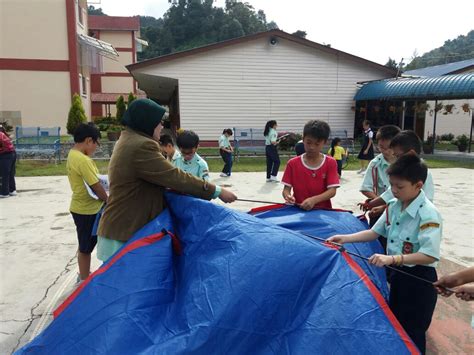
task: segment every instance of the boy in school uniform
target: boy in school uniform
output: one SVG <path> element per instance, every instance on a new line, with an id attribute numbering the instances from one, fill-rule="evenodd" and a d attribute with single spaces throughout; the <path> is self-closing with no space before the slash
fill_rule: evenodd
<path id="1" fill-rule="evenodd" d="M 92 235 L 94 227 L 99 212 L 107 200 L 107 194 L 100 182 L 98 176 L 99 172 L 96 165 L 91 157 L 99 144 L 100 132 L 96 126 L 91 123 L 89 124 L 80 124 L 75 130 L 73 135 L 75 144 L 68 154 L 66 166 L 68 178 L 72 192 L 72 197 L 70 205 L 70 211 L 76 226 L 79 247 L 78 248 L 78 260 L 79 274 L 78 281 L 84 280 L 90 275 L 91 254 L 97 242 L 97 235 Z M 99 199 L 94 199 L 87 190 L 85 183 L 89 186 Z"/>
<path id="2" fill-rule="evenodd" d="M 324 208 L 333 208 L 330 199 L 336 195 L 336 189 L 340 186 L 339 177 L 337 170 L 337 164 L 335 159 L 326 155 L 321 152 L 329 137 L 330 133 L 330 127 L 326 122 L 317 120 L 311 120 L 304 126 L 303 135 L 303 140 L 305 153 L 289 160 L 286 167 L 283 175 L 282 182 L 285 185 L 282 193 L 283 197 L 287 203 L 296 205 L 305 210 L 310 210 L 315 207 Z"/>
<path id="3" fill-rule="evenodd" d="M 389 187 L 389 179 L 386 172 L 388 168 L 396 159 L 390 146 L 392 139 L 401 131 L 400 128 L 394 125 L 385 125 L 380 127 L 376 135 L 377 145 L 380 154 L 370 161 L 362 182 L 360 189 L 360 192 L 370 200 L 374 199 L 383 194 Z M 374 225 L 380 215 L 370 215 L 370 226 Z"/>
<path id="4" fill-rule="evenodd" d="M 230 177 L 231 175 L 233 161 L 232 163 L 232 155 L 234 150 L 231 144 L 229 139 L 233 134 L 232 129 L 228 128 L 223 130 L 223 132 L 218 141 L 220 154 L 225 164 L 219 177 Z"/>
<path id="5" fill-rule="evenodd" d="M 171 136 L 167 134 L 164 134 L 160 136 L 159 143 L 161 149 L 168 161 L 169 161 L 174 165 L 175 162 L 180 155 L 179 149 L 178 151 L 175 146 L 173 140 Z"/>
<path id="6" fill-rule="evenodd" d="M 198 155 L 197 152 L 199 144 L 199 137 L 194 131 L 186 130 L 178 135 L 177 140 L 177 144 L 180 151 L 181 155 L 175 160 L 174 165 L 182 170 L 195 176 L 203 179 L 209 182 L 209 170 L 208 165 L 205 160 Z"/>
<path id="7" fill-rule="evenodd" d="M 371 229 L 347 235 L 335 235 L 327 240 L 339 244 L 374 241 L 380 235 L 387 239 L 387 255 L 375 254 L 368 259 L 370 263 L 380 267 L 387 265 L 391 265 L 404 272 L 434 282 L 438 279 L 435 268 L 440 258 L 440 247 L 442 231 L 442 220 L 438 211 L 431 201 L 427 198 L 422 188 L 427 176 L 427 168 L 417 155 L 408 154 L 401 157 L 388 168 L 387 172 L 389 176 L 392 192 L 395 198 L 391 200 L 381 217 Z M 431 322 L 437 299 L 437 293 L 433 285 L 421 281 L 401 273 L 393 271 L 390 277 L 391 283 L 389 301 L 389 305 L 392 311 L 420 351 L 424 354 L 426 343 L 425 334 Z"/>
<path id="8" fill-rule="evenodd" d="M 393 152 L 394 157 L 397 159 L 404 155 L 410 154 L 418 156 L 421 152 L 421 141 L 414 131 L 408 130 L 404 130 L 397 134 L 392 140 L 390 144 L 390 147 Z M 360 204 L 364 210 L 370 210 L 369 217 L 379 215 L 381 214 L 390 200 L 394 198 L 391 188 L 388 188 L 385 192 L 378 197 L 372 200 L 363 202 Z M 433 203 L 434 197 L 434 185 L 432 175 L 428 169 L 427 177 L 425 181 L 424 180 L 423 190 L 427 198 Z"/>

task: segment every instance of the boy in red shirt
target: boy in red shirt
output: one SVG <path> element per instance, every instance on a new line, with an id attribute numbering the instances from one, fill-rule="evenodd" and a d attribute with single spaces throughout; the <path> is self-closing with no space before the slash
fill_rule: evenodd
<path id="1" fill-rule="evenodd" d="M 310 210 L 315 207 L 322 208 L 332 208 L 330 199 L 336 195 L 336 189 L 340 186 L 336 159 L 321 153 L 330 135 L 330 126 L 325 122 L 317 120 L 311 120 L 304 126 L 303 137 L 303 141 L 305 149 L 305 153 L 289 160 L 285 169 L 282 182 L 285 186 L 283 190 L 282 194 L 286 202 L 290 204 L 295 204 L 305 210 Z"/>

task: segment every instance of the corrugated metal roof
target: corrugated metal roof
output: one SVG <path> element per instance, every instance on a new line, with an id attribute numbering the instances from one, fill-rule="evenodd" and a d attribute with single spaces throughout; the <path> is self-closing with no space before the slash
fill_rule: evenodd
<path id="1" fill-rule="evenodd" d="M 434 66 L 418 69 L 407 71 L 402 74 L 410 76 L 431 77 L 435 77 L 457 72 L 460 70 L 474 66 L 474 59 L 470 59 L 446 64 Z"/>
<path id="2" fill-rule="evenodd" d="M 474 98 L 474 73 L 462 74 L 448 75 L 430 78 L 408 79 L 399 78 L 398 80 L 391 79 L 372 82 L 366 84 L 358 90 L 354 98 L 355 101 L 364 100 L 389 100 L 412 99 L 426 100 L 447 99 L 463 99 Z"/>

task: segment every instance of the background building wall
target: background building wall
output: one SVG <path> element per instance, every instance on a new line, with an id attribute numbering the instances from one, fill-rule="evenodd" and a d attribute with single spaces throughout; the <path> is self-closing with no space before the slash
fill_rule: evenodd
<path id="1" fill-rule="evenodd" d="M 319 119 L 327 121 L 334 130 L 346 129 L 352 137 L 354 122 L 354 113 L 351 108 L 358 81 L 373 80 L 387 77 L 387 73 L 357 62 L 279 38 L 276 45 L 271 45 L 266 37 L 255 40 L 138 69 L 137 72 L 170 78 L 179 79 L 179 99 L 181 126 L 186 129 L 193 129 L 205 140 L 217 139 L 225 127 L 263 128 L 268 119 L 277 119 L 281 131 L 301 132 L 304 125 L 309 119 Z"/>
<path id="2" fill-rule="evenodd" d="M 474 109 L 474 99 L 466 100 L 443 100 L 441 101 L 444 105 L 449 104 L 454 104 L 455 106 L 450 114 L 443 115 L 444 110 L 439 111 L 437 114 L 436 135 L 448 134 L 451 133 L 457 136 L 463 134 L 469 136 L 471 127 L 472 113 Z M 425 138 L 432 134 L 433 130 L 434 112 L 432 111 L 435 106 L 435 101 L 427 101 L 431 109 L 426 112 L 425 127 Z M 462 106 L 464 103 L 468 103 L 471 109 L 471 111 L 467 113 L 463 111 Z"/>
<path id="3" fill-rule="evenodd" d="M 102 93 L 126 93 L 133 92 L 133 81 L 128 77 L 102 77 Z"/>
<path id="4" fill-rule="evenodd" d="M 21 124 L 25 126 L 40 126 L 44 127 L 61 126 L 61 130 L 62 134 L 66 134 L 65 128 L 67 121 L 67 115 L 71 104 L 69 86 L 69 72 L 19 71 L 15 71 L 5 70 L 0 72 L 0 93 L 0 106 L 2 111 L 21 111 Z M 67 88 L 67 90 L 61 90 L 57 88 Z"/>
<path id="5" fill-rule="evenodd" d="M 2 1 L 0 13 L 0 58 L 7 58 L 68 60 L 67 24 L 66 19 L 66 5 L 64 0 L 35 1 L 21 0 L 16 0 L 12 1 Z"/>

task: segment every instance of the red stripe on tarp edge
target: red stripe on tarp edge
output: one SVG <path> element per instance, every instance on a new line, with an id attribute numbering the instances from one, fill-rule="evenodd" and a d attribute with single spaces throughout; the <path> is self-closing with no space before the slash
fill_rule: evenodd
<path id="1" fill-rule="evenodd" d="M 382 296 L 380 292 L 360 266 L 352 259 L 350 255 L 345 252 L 340 252 L 348 264 L 351 268 L 359 277 L 364 283 L 370 292 L 377 302 L 389 321 L 397 332 L 402 340 L 405 344 L 411 354 L 421 354 L 397 319 L 391 311 L 383 296 Z M 338 250 L 337 246 L 326 243 L 324 245 L 332 249 Z"/>
<path id="2" fill-rule="evenodd" d="M 108 270 L 110 267 L 126 254 L 131 251 L 144 246 L 149 245 L 158 241 L 169 233 L 160 232 L 142 238 L 132 243 L 123 249 L 117 254 L 105 265 L 97 270 L 93 273 L 85 280 L 81 284 L 53 313 L 54 318 L 57 318 L 74 300 L 86 286 L 90 283 L 92 279 Z M 172 238 L 174 242 L 174 234 Z"/>
<path id="3" fill-rule="evenodd" d="M 257 207 L 252 209 L 247 213 L 256 213 L 263 212 L 280 208 L 285 207 L 289 207 L 293 205 L 288 205 L 284 203 L 280 203 L 282 204 L 273 204 L 260 207 Z M 352 211 L 348 210 L 340 209 L 326 208 L 316 207 L 312 209 L 312 211 L 317 210 L 333 211 L 338 212 L 345 212 L 352 213 Z"/>

